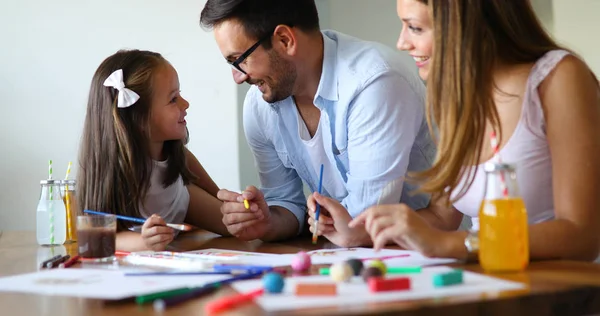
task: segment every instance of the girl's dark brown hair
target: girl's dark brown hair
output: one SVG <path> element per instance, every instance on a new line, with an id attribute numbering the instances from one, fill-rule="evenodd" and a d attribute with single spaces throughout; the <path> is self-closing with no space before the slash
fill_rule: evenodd
<path id="1" fill-rule="evenodd" d="M 168 63 L 159 53 L 137 50 L 122 50 L 107 58 L 100 65 L 92 78 L 82 138 L 80 146 L 77 199 L 80 206 L 84 209 L 141 218 L 140 209 L 150 185 L 150 178 L 153 166 L 149 151 L 150 135 L 150 123 L 154 73 L 161 67 L 165 67 Z M 168 167 L 163 183 L 165 187 L 175 182 L 181 174 L 185 184 L 194 178 L 186 166 L 183 140 L 172 140 L 164 142 L 163 153 L 168 159 Z M 122 69 L 125 87 L 137 93 L 140 97 L 136 103 L 126 108 L 117 108 L 118 90 L 102 85 L 106 79 L 117 69 Z M 119 221 L 119 230 L 127 229 L 131 224 Z"/>

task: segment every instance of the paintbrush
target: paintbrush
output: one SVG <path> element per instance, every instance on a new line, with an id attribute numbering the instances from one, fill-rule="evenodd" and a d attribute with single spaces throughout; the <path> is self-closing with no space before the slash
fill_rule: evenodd
<path id="1" fill-rule="evenodd" d="M 320 213 L 320 205 L 316 202 L 315 221 L 314 225 L 315 223 L 312 239 L 312 243 L 315 244 L 317 243 L 318 233 L 318 224 Z M 322 190 L 323 172 L 324 166 L 325 165 L 321 164 L 320 169 L 319 184 L 318 189 L 318 193 L 321 194 Z"/>
<path id="2" fill-rule="evenodd" d="M 84 213 L 95 215 L 114 215 L 117 219 L 121 219 L 121 220 L 139 223 L 143 224 L 147 220 L 140 218 L 130 217 L 121 215 L 117 215 L 108 213 L 100 212 L 89 210 L 84 210 Z M 166 226 L 170 227 L 176 230 L 183 231 L 190 231 L 194 229 L 192 225 L 186 224 L 179 224 L 167 223 Z"/>

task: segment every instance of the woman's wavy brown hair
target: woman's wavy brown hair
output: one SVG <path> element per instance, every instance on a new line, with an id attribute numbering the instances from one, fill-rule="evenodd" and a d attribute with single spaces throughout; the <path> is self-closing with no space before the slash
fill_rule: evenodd
<path id="1" fill-rule="evenodd" d="M 434 34 L 434 49 L 427 81 L 427 94 L 426 111 L 427 119 L 432 135 L 437 135 L 437 157 L 431 169 L 411 176 L 422 184 L 421 190 L 430 193 L 442 193 L 447 190 L 454 195 L 454 201 L 463 196 L 473 183 L 476 168 L 468 168 L 480 164 L 486 129 L 489 123 L 501 141 L 502 133 L 493 96 L 495 88 L 493 74 L 498 64 L 511 65 L 533 63 L 549 51 L 562 48 L 548 35 L 537 18 L 529 1 L 524 0 L 417 0 L 428 5 L 433 24 Z M 462 179 L 466 179 L 465 185 L 461 185 Z"/>

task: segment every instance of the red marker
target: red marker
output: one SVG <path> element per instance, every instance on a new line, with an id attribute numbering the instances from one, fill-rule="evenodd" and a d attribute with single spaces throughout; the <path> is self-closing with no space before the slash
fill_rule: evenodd
<path id="1" fill-rule="evenodd" d="M 77 255 L 71 258 L 67 261 L 58 265 L 59 268 L 67 268 L 73 265 L 78 262 L 78 261 L 80 257 L 81 256 Z"/>
<path id="2" fill-rule="evenodd" d="M 265 289 L 261 288 L 256 290 L 249 292 L 228 297 L 213 301 L 207 304 L 205 308 L 206 313 L 211 314 L 215 314 L 246 302 L 251 301 L 256 297 L 262 295 Z"/>

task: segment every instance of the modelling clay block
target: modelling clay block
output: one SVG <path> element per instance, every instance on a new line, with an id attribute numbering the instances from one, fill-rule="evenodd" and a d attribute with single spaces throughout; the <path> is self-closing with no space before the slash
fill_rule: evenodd
<path id="1" fill-rule="evenodd" d="M 295 294 L 299 296 L 332 296 L 337 295 L 337 287 L 335 283 L 297 283 L 296 285 Z"/>
<path id="2" fill-rule="evenodd" d="M 370 291 L 374 292 L 393 291 L 406 290 L 410 289 L 411 285 L 410 278 L 406 277 L 396 278 L 391 278 L 373 277 L 368 280 L 368 283 Z"/>
<path id="3" fill-rule="evenodd" d="M 439 287 L 452 285 L 459 284 L 463 283 L 463 271 L 459 269 L 456 269 L 450 272 L 437 274 L 433 276 L 433 284 L 435 287 Z"/>

